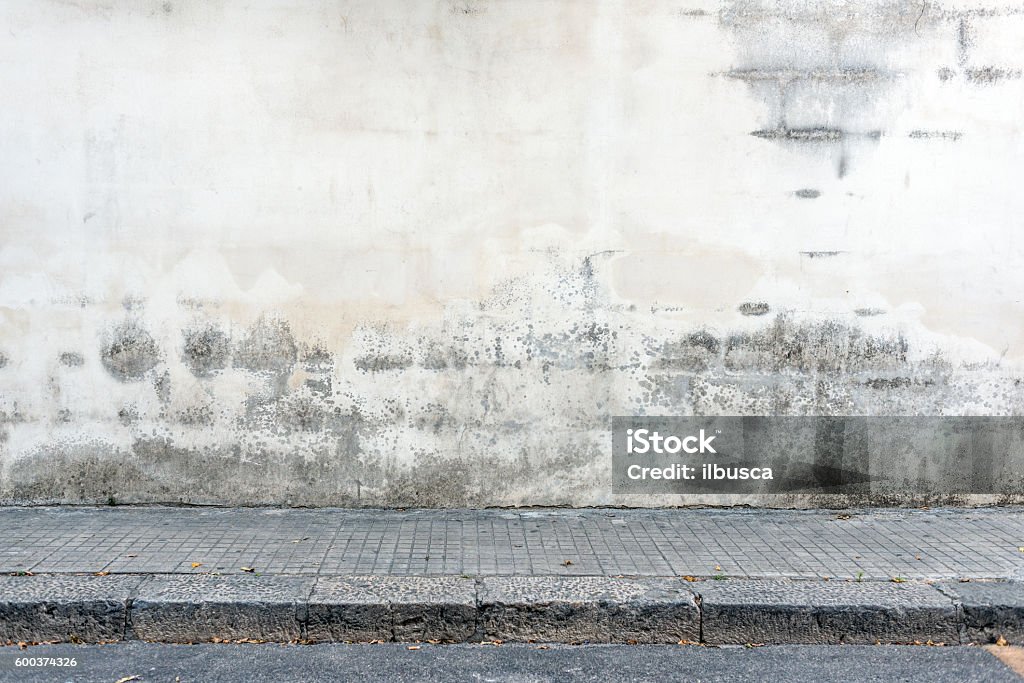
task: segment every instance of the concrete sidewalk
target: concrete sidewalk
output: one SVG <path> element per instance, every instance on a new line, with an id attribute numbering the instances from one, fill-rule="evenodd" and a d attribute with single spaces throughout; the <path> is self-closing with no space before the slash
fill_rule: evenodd
<path id="1" fill-rule="evenodd" d="M 253 639 L 273 641 L 473 641 L 789 643 L 1021 642 L 1024 631 L 1024 509 L 906 511 L 626 510 L 314 510 L 109 507 L 105 508 L 7 508 L 0 513 L 0 642 L 149 640 L 167 642 Z"/>

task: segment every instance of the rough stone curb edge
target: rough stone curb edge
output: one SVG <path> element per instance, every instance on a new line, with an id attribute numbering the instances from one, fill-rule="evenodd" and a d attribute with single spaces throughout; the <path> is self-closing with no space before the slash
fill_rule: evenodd
<path id="1" fill-rule="evenodd" d="M 993 591 L 1002 597 L 980 601 L 955 583 L 909 581 L 904 583 L 736 579 L 687 583 L 680 577 L 324 577 L 235 575 L 39 575 L 28 577 L 0 576 L 0 642 L 107 642 L 119 640 L 190 642 L 245 640 L 275 642 L 383 641 L 504 642 L 691 642 L 711 645 L 809 643 L 990 643 L 1000 638 L 1024 644 L 1024 582 L 979 582 L 974 591 Z"/>

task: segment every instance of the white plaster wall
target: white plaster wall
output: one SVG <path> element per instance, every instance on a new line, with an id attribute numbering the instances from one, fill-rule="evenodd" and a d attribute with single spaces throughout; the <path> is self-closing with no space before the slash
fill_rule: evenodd
<path id="1" fill-rule="evenodd" d="M 0 4 L 0 496 L 14 502 L 119 500 L 331 504 L 674 504 L 698 500 L 614 498 L 610 491 L 608 416 L 618 414 L 1021 414 L 1024 406 L 1018 370 L 1024 357 L 1024 193 L 1017 189 L 1024 164 L 1024 8 L 1014 3 L 614 1 L 482 2 L 126 2 L 41 0 Z M 830 367 L 793 366 L 785 333 L 749 356 L 742 340 L 778 325 L 807 326 L 816 342 L 795 352 L 812 358 L 837 344 L 844 358 Z M 198 374 L 189 359 L 188 333 L 198 328 L 224 334 L 224 365 Z M 153 341 L 121 352 L 149 356 L 126 378 L 102 359 L 128 323 Z M 666 362 L 666 349 L 701 330 L 718 340 L 704 361 Z M 906 346 L 886 360 L 863 357 L 860 335 Z M 909 377 L 911 384 L 873 390 L 877 378 Z"/>

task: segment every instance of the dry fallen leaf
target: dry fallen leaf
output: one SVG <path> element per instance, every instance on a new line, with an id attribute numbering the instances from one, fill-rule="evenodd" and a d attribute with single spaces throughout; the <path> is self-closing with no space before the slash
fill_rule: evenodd
<path id="1" fill-rule="evenodd" d="M 563 567 L 564 566 L 569 566 L 573 565 L 573 561 L 567 559 L 562 562 Z"/>
<path id="2" fill-rule="evenodd" d="M 115 683 L 127 683 L 131 681 L 140 680 L 140 676 L 134 675 L 133 676 L 129 676 L 118 679 Z"/>
<path id="3" fill-rule="evenodd" d="M 720 565 L 717 565 L 713 568 L 717 571 L 721 571 L 721 569 L 722 569 Z"/>
<path id="4" fill-rule="evenodd" d="M 108 571 L 101 571 L 93 573 L 96 576 L 106 576 L 110 574 L 110 572 Z"/>
<path id="5" fill-rule="evenodd" d="M 695 582 L 700 581 L 700 579 L 694 576 L 689 575 L 685 575 L 682 577 L 685 581 L 690 582 Z"/>
<path id="6" fill-rule="evenodd" d="M 852 518 L 852 515 L 848 514 L 840 514 L 836 516 L 837 521 L 838 520 L 848 520 Z"/>
<path id="7" fill-rule="evenodd" d="M 894 583 L 902 583 L 907 581 L 902 577 L 897 576 L 890 579 L 890 581 Z"/>
<path id="8" fill-rule="evenodd" d="M 194 569 L 199 567 L 203 565 L 202 564 L 201 562 L 192 562 L 190 566 Z"/>
<path id="9" fill-rule="evenodd" d="M 546 650 L 551 648 L 547 645 L 540 645 L 535 648 L 535 649 L 542 650 Z"/>
<path id="10" fill-rule="evenodd" d="M 995 643 L 996 646 L 1004 647 L 1009 645 L 1008 641 L 1003 637 L 999 636 Z"/>
<path id="11" fill-rule="evenodd" d="M 241 572 L 252 573 L 256 570 L 252 567 L 243 567 L 240 567 Z"/>
<path id="12" fill-rule="evenodd" d="M 408 646 L 407 649 L 410 650 L 418 650 L 422 648 L 418 645 L 413 645 L 415 646 Z"/>

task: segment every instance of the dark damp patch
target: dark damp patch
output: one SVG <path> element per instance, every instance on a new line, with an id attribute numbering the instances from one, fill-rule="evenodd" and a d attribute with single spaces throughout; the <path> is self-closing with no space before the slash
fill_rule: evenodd
<path id="1" fill-rule="evenodd" d="M 770 306 L 764 302 L 745 302 L 740 305 L 737 310 L 743 315 L 748 316 L 764 316 L 770 312 Z"/>
<path id="2" fill-rule="evenodd" d="M 100 353 L 101 361 L 108 372 L 120 381 L 131 381 L 140 379 L 147 372 L 158 364 L 161 359 L 160 349 L 150 333 L 134 320 L 127 320 L 113 326 L 105 333 Z"/>
<path id="3" fill-rule="evenodd" d="M 279 319 L 260 317 L 249 329 L 246 335 L 237 345 L 235 351 L 234 365 L 254 372 L 262 372 L 278 375 L 288 375 L 297 362 L 298 352 L 297 345 L 287 322 Z"/>
<path id="4" fill-rule="evenodd" d="M 183 354 L 183 360 L 196 377 L 207 377 L 228 366 L 231 352 L 229 336 L 214 323 L 183 330 L 184 345 Z"/>
<path id="5" fill-rule="evenodd" d="M 888 390 L 904 388 L 912 386 L 933 386 L 936 382 L 932 379 L 914 379 L 910 377 L 902 376 L 887 378 L 874 378 L 866 380 L 864 384 L 871 389 L 882 390 Z"/>
<path id="6" fill-rule="evenodd" d="M 304 349 L 301 355 L 301 361 L 309 371 L 324 370 L 330 369 L 333 365 L 333 355 L 323 346 L 319 344 L 315 344 Z"/>
<path id="7" fill-rule="evenodd" d="M 915 130 L 908 133 L 908 137 L 912 139 L 945 139 L 953 141 L 959 140 L 963 135 L 961 131 L 945 130 Z"/>
<path id="8" fill-rule="evenodd" d="M 430 343 L 423 353 L 420 366 L 429 370 L 443 370 L 450 367 L 460 370 L 465 368 L 469 363 L 469 354 L 463 349 L 452 346 L 445 347 L 436 343 Z"/>
<path id="9" fill-rule="evenodd" d="M 794 191 L 794 195 L 797 197 L 803 199 L 814 199 L 818 198 L 821 194 L 820 190 L 809 188 L 805 188 Z"/>
<path id="10" fill-rule="evenodd" d="M 671 369 L 697 372 L 705 370 L 717 362 L 721 344 L 719 339 L 707 331 L 699 331 L 687 335 L 681 340 L 667 342 L 661 347 L 655 367 L 661 369 Z"/>
<path id="11" fill-rule="evenodd" d="M 75 352 L 65 352 L 60 354 L 59 359 L 61 364 L 67 367 L 80 367 L 84 365 L 85 361 L 84 357 L 82 354 Z"/>
<path id="12" fill-rule="evenodd" d="M 122 305 L 125 310 L 130 312 L 141 311 L 144 307 L 145 299 L 136 295 L 126 295 L 122 301 Z"/>
<path id="13" fill-rule="evenodd" d="M 118 421 L 124 426 L 129 426 L 135 423 L 140 419 L 136 407 L 132 405 L 128 405 L 121 408 L 118 412 Z"/>
<path id="14" fill-rule="evenodd" d="M 305 386 L 314 394 L 325 396 L 330 396 L 332 393 L 333 382 L 330 376 L 326 376 L 319 379 L 307 378 L 305 381 Z"/>
<path id="15" fill-rule="evenodd" d="M 964 76 L 969 83 L 976 85 L 991 85 L 1001 81 L 1020 79 L 1022 75 L 1022 71 L 1018 69 L 1009 69 L 991 66 L 964 70 Z"/>
<path id="16" fill-rule="evenodd" d="M 154 387 L 159 401 L 163 404 L 169 403 L 171 394 L 171 378 L 169 372 L 165 371 L 162 375 L 154 379 Z"/>
<path id="17" fill-rule="evenodd" d="M 777 372 L 788 370 L 804 372 L 849 373 L 874 370 L 892 370 L 905 367 L 907 363 L 908 344 L 903 336 L 872 336 L 857 328 L 835 320 L 816 322 L 795 323 L 788 316 L 780 315 L 766 328 L 757 332 L 733 335 L 726 341 L 725 368 L 732 370 L 757 370 L 763 372 Z"/>
<path id="18" fill-rule="evenodd" d="M 194 426 L 207 426 L 213 424 L 214 420 L 214 414 L 211 407 L 203 405 L 204 406 L 191 406 L 179 412 L 176 418 L 180 424 Z"/>
<path id="19" fill-rule="evenodd" d="M 300 395 L 290 397 L 278 406 L 277 417 L 277 423 L 298 431 L 317 432 L 323 429 L 329 412 L 323 401 L 316 396 Z"/>
<path id="20" fill-rule="evenodd" d="M 400 370 L 410 367 L 413 363 L 413 359 L 409 355 L 401 354 L 392 355 L 386 354 L 365 354 L 358 357 L 354 360 L 355 367 L 362 372 L 368 372 L 373 373 Z"/>
<path id="21" fill-rule="evenodd" d="M 5 353 L 0 352 L 0 369 L 4 368 L 8 363 L 9 361 L 8 357 L 4 354 Z"/>

